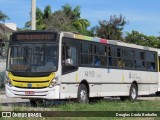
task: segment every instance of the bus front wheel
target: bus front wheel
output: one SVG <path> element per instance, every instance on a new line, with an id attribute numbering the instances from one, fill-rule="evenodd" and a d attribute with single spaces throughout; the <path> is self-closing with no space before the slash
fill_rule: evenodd
<path id="1" fill-rule="evenodd" d="M 30 103 L 32 107 L 36 107 L 40 105 L 43 105 L 43 100 L 39 99 L 30 99 Z"/>
<path id="2" fill-rule="evenodd" d="M 89 100 L 88 95 L 89 97 L 88 92 L 86 85 L 84 84 L 80 84 L 78 89 L 77 102 L 82 103 L 88 103 Z"/>

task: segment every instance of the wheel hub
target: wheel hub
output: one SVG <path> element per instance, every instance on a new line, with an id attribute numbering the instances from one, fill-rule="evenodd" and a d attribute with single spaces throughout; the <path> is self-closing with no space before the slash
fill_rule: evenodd
<path id="1" fill-rule="evenodd" d="M 86 95 L 87 95 L 85 90 L 81 90 L 80 95 L 80 97 L 81 101 L 85 102 L 87 97 Z"/>
<path id="2" fill-rule="evenodd" d="M 132 88 L 132 92 L 131 95 L 134 100 L 136 97 L 136 89 L 134 88 Z"/>

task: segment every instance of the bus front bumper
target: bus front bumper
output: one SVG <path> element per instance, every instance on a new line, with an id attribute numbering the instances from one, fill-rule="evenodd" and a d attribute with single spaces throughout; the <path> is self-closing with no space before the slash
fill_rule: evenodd
<path id="1" fill-rule="evenodd" d="M 58 99 L 60 98 L 59 93 L 60 86 L 59 85 L 52 87 L 54 88 L 51 88 L 47 87 L 49 88 L 35 89 L 29 89 L 25 88 L 27 89 L 8 86 L 6 83 L 5 87 L 6 95 L 7 97 L 20 98 L 30 98 L 28 99 L 33 98 L 47 99 L 51 100 L 52 99 Z"/>

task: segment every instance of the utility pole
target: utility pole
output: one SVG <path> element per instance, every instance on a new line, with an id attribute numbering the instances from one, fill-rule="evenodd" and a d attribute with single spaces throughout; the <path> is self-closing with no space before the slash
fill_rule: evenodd
<path id="1" fill-rule="evenodd" d="M 32 15 L 31 13 L 32 17 L 31 15 L 32 18 L 31 19 L 31 24 L 32 30 L 36 30 L 36 0 L 32 0 L 32 4 L 31 11 Z"/>

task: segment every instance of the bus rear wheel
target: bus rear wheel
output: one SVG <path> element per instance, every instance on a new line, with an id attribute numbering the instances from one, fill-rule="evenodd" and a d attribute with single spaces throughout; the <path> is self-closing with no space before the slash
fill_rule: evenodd
<path id="1" fill-rule="evenodd" d="M 129 96 L 129 100 L 134 101 L 137 99 L 138 93 L 138 89 L 136 85 L 135 84 L 131 84 Z"/>
<path id="2" fill-rule="evenodd" d="M 120 96 L 120 100 L 125 101 L 126 100 L 135 101 L 137 99 L 138 93 L 138 89 L 136 85 L 137 84 L 132 83 L 134 84 L 131 84 L 130 91 L 129 92 L 129 96 Z"/>
<path id="3" fill-rule="evenodd" d="M 82 103 L 88 103 L 89 100 L 88 95 L 89 97 L 88 92 L 86 85 L 84 84 L 80 84 L 78 89 L 77 102 Z"/>

